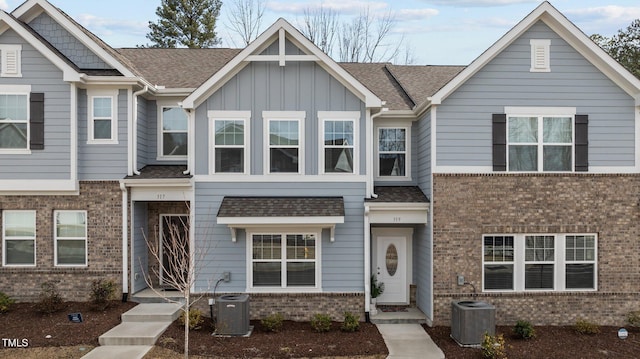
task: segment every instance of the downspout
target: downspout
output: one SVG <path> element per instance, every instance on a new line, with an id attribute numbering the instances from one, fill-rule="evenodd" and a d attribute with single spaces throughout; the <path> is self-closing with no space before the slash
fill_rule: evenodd
<path id="1" fill-rule="evenodd" d="M 188 124 L 188 136 L 187 159 L 187 167 L 185 171 L 182 171 L 184 175 L 192 174 L 193 170 L 195 166 L 193 162 L 195 154 L 195 142 L 194 138 L 195 134 L 195 109 L 182 108 L 187 114 Z M 179 103 L 179 106 L 182 107 L 182 103 Z"/>
<path id="2" fill-rule="evenodd" d="M 132 165 L 132 173 L 136 175 L 140 175 L 140 171 L 138 170 L 137 159 L 137 147 L 138 143 L 137 139 L 138 117 L 138 96 L 139 96 L 148 92 L 148 85 L 145 85 L 143 89 L 133 93 L 132 110 L 133 123 L 132 136 Z"/>
<path id="3" fill-rule="evenodd" d="M 369 217 L 370 207 L 365 204 L 364 213 L 364 271 L 365 311 L 365 317 L 367 322 L 370 322 L 370 311 L 371 295 L 370 291 L 371 279 L 371 265 L 370 267 L 371 259 L 370 221 Z"/>
<path id="4" fill-rule="evenodd" d="M 372 128 L 371 130 L 372 137 L 370 141 L 367 141 L 367 153 L 373 156 L 374 152 L 373 147 L 373 143 L 375 138 L 375 134 L 373 132 L 375 128 L 373 124 L 373 120 L 389 110 L 388 108 L 384 107 L 378 112 L 370 116 L 371 124 Z M 368 177 L 368 183 L 371 183 L 369 193 L 371 197 L 375 199 L 379 196 L 374 193 L 373 179 L 374 177 L 373 171 L 373 167 L 371 164 L 368 169 L 369 170 Z M 387 103 L 383 101 L 383 106 Z M 373 161 L 373 159 L 369 158 L 369 161 Z"/>
<path id="5" fill-rule="evenodd" d="M 128 293 L 128 288 L 129 284 L 128 281 L 128 250 L 128 191 L 126 186 L 124 182 L 120 180 L 120 188 L 122 192 L 122 301 L 125 302 L 127 301 Z"/>

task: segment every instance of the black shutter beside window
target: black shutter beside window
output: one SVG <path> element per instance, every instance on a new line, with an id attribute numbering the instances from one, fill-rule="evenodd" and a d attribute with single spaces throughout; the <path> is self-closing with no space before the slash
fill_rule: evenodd
<path id="1" fill-rule="evenodd" d="M 507 171 L 506 156 L 506 114 L 493 114 L 492 116 L 493 158 L 493 171 Z"/>
<path id="2" fill-rule="evenodd" d="M 35 150 L 44 150 L 44 93 L 30 93 L 30 118 L 29 122 L 30 126 L 30 149 Z"/>
<path id="3" fill-rule="evenodd" d="M 575 115 L 575 172 L 584 172 L 588 171 L 589 164 L 588 163 L 588 115 Z"/>

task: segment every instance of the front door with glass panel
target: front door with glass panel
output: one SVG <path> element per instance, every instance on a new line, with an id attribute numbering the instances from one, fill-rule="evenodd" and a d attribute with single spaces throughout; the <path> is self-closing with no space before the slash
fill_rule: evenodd
<path id="1" fill-rule="evenodd" d="M 404 304 L 408 304 L 407 261 L 407 238 L 404 236 L 381 236 L 376 236 L 376 257 L 374 269 L 378 282 L 384 283 L 384 291 L 377 299 L 377 303 Z"/>

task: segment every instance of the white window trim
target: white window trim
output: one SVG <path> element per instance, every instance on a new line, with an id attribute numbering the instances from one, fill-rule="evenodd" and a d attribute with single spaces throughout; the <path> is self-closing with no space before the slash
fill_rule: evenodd
<path id="1" fill-rule="evenodd" d="M 27 96 L 27 148 L 21 149 L 0 149 L 0 154 L 22 155 L 26 155 L 31 154 L 30 143 L 30 134 L 31 130 L 30 127 L 30 101 L 31 85 L 0 85 L 0 94 L 7 95 L 23 95 Z"/>
<path id="2" fill-rule="evenodd" d="M 33 222 L 34 228 L 37 232 L 37 214 L 35 210 L 3 210 L 2 213 L 2 265 L 5 267 L 36 267 L 37 239 L 37 234 L 36 232 L 32 238 L 22 237 L 14 237 L 6 236 L 5 227 L 6 229 L 6 212 L 29 212 L 33 213 L 34 220 Z M 6 255 L 7 251 L 6 240 L 10 240 L 14 241 L 18 240 L 29 241 L 33 241 L 34 245 L 33 264 L 7 264 L 7 260 Z"/>
<path id="3" fill-rule="evenodd" d="M 54 267 L 87 267 L 88 263 L 88 228 L 89 224 L 87 211 L 83 210 L 55 210 L 53 220 L 53 227 L 54 249 Z M 79 212 L 84 213 L 86 222 L 85 227 L 85 234 L 83 238 L 68 238 L 64 237 L 60 238 L 57 235 L 57 214 L 62 212 L 72 212 L 77 213 Z M 84 240 L 85 260 L 84 264 L 58 264 L 57 247 L 58 249 L 58 240 L 67 240 L 65 239 L 74 240 Z"/>
<path id="4" fill-rule="evenodd" d="M 550 48 L 551 40 L 547 39 L 530 39 L 531 53 L 531 65 L 530 72 L 551 72 L 550 63 Z"/>
<path id="5" fill-rule="evenodd" d="M 250 153 L 251 149 L 250 144 L 250 127 L 251 111 L 216 111 L 208 110 L 209 126 L 210 162 L 210 168 L 209 173 L 212 174 L 228 176 L 235 175 L 246 175 L 250 173 Z M 216 149 L 215 138 L 215 121 L 224 120 L 243 121 L 244 125 L 244 146 L 219 146 L 222 148 L 244 148 L 244 171 L 239 173 L 237 172 L 230 173 L 224 172 L 215 172 L 215 153 Z"/>
<path id="6" fill-rule="evenodd" d="M 514 173 L 571 173 L 575 172 L 575 123 L 576 107 L 505 107 L 504 110 L 507 118 L 506 129 L 506 154 L 507 172 Z M 511 144 L 509 140 L 509 117 L 534 117 L 538 118 L 538 142 L 536 143 L 538 155 L 537 171 L 512 171 L 509 167 L 509 147 Z M 544 171 L 544 161 L 543 150 L 544 146 L 556 145 L 569 146 L 564 143 L 545 143 L 542 135 L 544 130 L 543 125 L 543 117 L 571 117 L 571 132 L 572 136 L 571 143 L 571 162 L 569 171 Z M 518 143 L 522 145 L 534 145 L 533 143 Z"/>
<path id="7" fill-rule="evenodd" d="M 359 175 L 359 146 L 360 142 L 359 135 L 360 112 L 354 111 L 318 111 L 319 129 L 319 143 L 320 147 L 319 152 L 319 166 L 318 173 L 324 175 L 337 175 L 342 176 L 355 175 Z M 353 172 L 349 173 L 329 172 L 328 174 L 325 170 L 325 142 L 324 138 L 325 132 L 325 125 L 326 121 L 349 121 L 353 122 L 353 143 L 348 147 L 353 147 Z"/>
<path id="8" fill-rule="evenodd" d="M 263 170 L 265 174 L 276 176 L 282 176 L 301 175 L 305 173 L 305 126 L 306 112 L 302 111 L 262 111 L 263 122 L 264 142 L 264 149 L 263 162 L 264 166 Z M 298 147 L 298 172 L 289 172 L 285 173 L 275 172 L 274 173 L 270 172 L 270 121 L 276 121 L 281 120 L 289 121 L 294 120 L 299 122 L 298 131 L 298 136 L 299 140 Z"/>
<path id="9" fill-rule="evenodd" d="M 172 156 L 164 155 L 163 142 L 163 119 L 162 117 L 164 108 L 182 108 L 176 103 L 158 103 L 157 110 L 157 155 L 156 160 L 161 161 L 180 161 L 188 159 L 188 153 L 186 156 L 180 155 Z M 187 135 L 187 141 L 191 140 L 189 133 L 189 116 L 187 116 L 187 131 L 174 131 L 179 133 L 185 132 Z"/>
<path id="10" fill-rule="evenodd" d="M 322 292 L 322 270 L 321 266 L 322 260 L 322 253 L 321 249 L 322 237 L 322 228 L 318 227 L 293 227 L 284 225 L 275 227 L 257 227 L 247 228 L 246 233 L 246 270 L 247 276 L 246 291 L 250 293 L 295 293 Z M 278 234 L 282 235 L 282 254 L 281 263 L 286 267 L 286 234 L 312 234 L 316 235 L 315 262 L 316 266 L 315 271 L 315 281 L 316 285 L 313 287 L 288 287 L 284 286 L 286 275 L 285 269 L 281 272 L 283 279 L 281 287 L 253 287 L 253 235 L 260 235 L 263 234 Z"/>
<path id="11" fill-rule="evenodd" d="M 375 135 L 374 152 L 374 181 L 397 182 L 404 182 L 412 180 L 412 172 L 411 174 L 412 163 L 411 159 L 412 155 L 412 147 L 411 139 L 412 135 L 411 130 L 412 126 L 411 123 L 399 123 L 395 124 L 391 122 L 389 123 L 381 123 L 375 126 L 374 127 Z M 406 148 L 405 153 L 405 176 L 379 176 L 379 162 L 380 160 L 379 155 L 379 143 L 380 139 L 379 132 L 380 129 L 405 129 L 405 144 Z"/>
<path id="12" fill-rule="evenodd" d="M 87 144 L 118 144 L 118 114 L 117 110 L 118 104 L 118 90 L 116 89 L 105 90 L 89 89 L 87 93 L 88 104 L 87 109 Z M 104 120 L 109 118 L 93 117 L 94 98 L 110 98 L 111 100 L 111 139 L 94 139 L 94 119 Z"/>
<path id="13" fill-rule="evenodd" d="M 22 77 L 21 68 L 21 57 L 22 45 L 18 44 L 1 44 L 0 47 L 1 64 L 0 77 Z M 7 56 L 14 51 L 16 59 L 16 66 L 15 71 L 11 71 L 7 66 Z"/>
<path id="14" fill-rule="evenodd" d="M 517 293 L 528 292 L 594 292 L 598 290 L 598 233 L 498 233 L 496 234 L 484 234 L 482 237 L 481 255 L 482 259 L 482 292 L 513 292 Z M 525 266 L 527 263 L 525 260 L 525 236 L 554 236 L 554 289 L 525 289 Z M 484 249 L 484 238 L 492 236 L 510 236 L 514 237 L 514 258 L 513 262 L 485 262 Z M 513 290 L 491 289 L 485 289 L 485 285 L 484 281 L 486 264 L 513 264 Z M 566 264 L 581 263 L 594 263 L 594 288 L 574 289 L 567 289 L 565 276 L 566 272 Z M 566 236 L 582 236 L 594 236 L 595 240 L 594 251 L 594 261 L 566 261 Z M 542 262 L 528 262 L 533 264 Z"/>

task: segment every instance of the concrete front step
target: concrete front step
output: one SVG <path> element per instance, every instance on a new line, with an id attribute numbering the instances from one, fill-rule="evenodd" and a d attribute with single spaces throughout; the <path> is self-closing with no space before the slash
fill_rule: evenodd
<path id="1" fill-rule="evenodd" d="M 99 337 L 99 342 L 101 346 L 128 345 L 145 345 L 152 346 L 171 323 L 172 322 L 123 322 Z"/>
<path id="2" fill-rule="evenodd" d="M 423 324 L 427 323 L 426 315 L 416 308 L 408 308 L 404 311 L 390 312 L 383 312 L 380 310 L 378 310 L 377 314 L 370 317 L 370 321 L 374 324 Z"/>
<path id="3" fill-rule="evenodd" d="M 122 314 L 122 322 L 168 322 L 170 323 L 176 320 L 180 315 L 182 305 L 173 303 L 143 303 Z"/>
<path id="4" fill-rule="evenodd" d="M 139 303 L 167 303 L 171 302 L 176 303 L 184 303 L 185 301 L 183 293 L 179 291 L 172 290 L 158 289 L 154 290 L 149 288 L 147 288 L 132 295 L 131 301 Z"/>
<path id="5" fill-rule="evenodd" d="M 125 346 L 100 346 L 95 348 L 83 357 L 81 358 L 83 359 L 142 359 L 152 348 L 152 346 L 129 345 Z"/>

